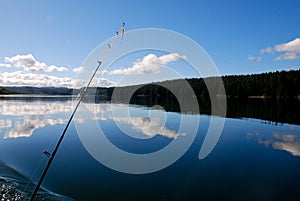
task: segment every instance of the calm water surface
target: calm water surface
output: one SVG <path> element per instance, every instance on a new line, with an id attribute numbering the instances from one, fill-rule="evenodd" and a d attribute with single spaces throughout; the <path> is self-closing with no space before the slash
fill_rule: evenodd
<path id="1" fill-rule="evenodd" d="M 73 123 L 69 129 L 60 149 L 43 183 L 43 189 L 39 194 L 38 200 L 151 200 L 155 201 L 190 200 L 300 200 L 299 190 L 300 186 L 300 125 L 268 121 L 252 118 L 225 118 L 225 125 L 221 136 L 215 148 L 205 159 L 199 160 L 198 155 L 211 119 L 211 115 L 199 114 L 183 114 L 176 112 L 169 112 L 144 106 L 103 103 L 96 104 L 88 103 L 83 103 L 80 111 L 91 111 L 94 115 L 87 119 L 76 118 L 79 124 L 86 125 L 86 121 L 96 121 L 101 127 L 110 141 L 117 147 L 130 153 L 145 154 L 160 150 L 174 140 L 182 140 L 189 137 L 189 127 L 183 132 L 179 132 L 180 119 L 183 115 L 192 121 L 200 117 L 199 127 L 195 140 L 186 153 L 177 161 L 165 169 L 154 173 L 138 175 L 126 174 L 112 170 L 101 164 L 91 156 L 82 144 Z M 65 98 L 10 98 L 0 100 L 0 184 L 2 185 L 1 196 L 8 196 L 13 193 L 28 197 L 33 187 L 30 179 L 36 182 L 47 161 L 47 157 L 41 152 L 45 150 L 52 151 L 63 128 L 72 110 L 72 100 Z M 150 113 L 164 116 L 164 121 L 158 118 L 155 126 L 162 128 L 158 134 L 146 129 L 140 129 L 142 124 L 147 122 Z M 111 107 L 118 109 L 129 108 L 131 118 L 125 115 L 112 118 Z M 118 127 L 116 121 L 132 135 L 126 135 Z M 86 133 L 97 132 L 86 126 Z M 300 115 L 295 110 L 295 114 L 291 114 L 299 119 Z"/>

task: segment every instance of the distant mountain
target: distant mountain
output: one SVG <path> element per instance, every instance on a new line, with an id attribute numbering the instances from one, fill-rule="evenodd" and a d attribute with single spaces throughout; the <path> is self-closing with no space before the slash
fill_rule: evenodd
<path id="1" fill-rule="evenodd" d="M 73 93 L 73 89 L 67 88 L 46 87 L 35 87 L 23 86 L 21 87 L 0 87 L 0 94 L 27 94 L 46 95 L 72 95 Z"/>
<path id="2" fill-rule="evenodd" d="M 11 90 L 6 87 L 0 87 L 0 94 L 15 94 L 17 93 L 13 90 Z"/>

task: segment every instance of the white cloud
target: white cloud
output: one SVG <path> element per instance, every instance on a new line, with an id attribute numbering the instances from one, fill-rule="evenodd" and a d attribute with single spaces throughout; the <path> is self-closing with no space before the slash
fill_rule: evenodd
<path id="1" fill-rule="evenodd" d="M 300 58 L 300 55 L 296 55 L 298 54 L 294 52 L 287 52 L 283 54 L 276 57 L 275 60 L 292 60 Z"/>
<path id="2" fill-rule="evenodd" d="M 114 86 L 118 85 L 114 82 L 104 78 L 94 78 L 92 81 L 90 86 L 95 86 L 108 87 Z"/>
<path id="3" fill-rule="evenodd" d="M 11 63 L 16 67 L 24 68 L 25 71 L 38 72 L 52 72 L 56 71 L 60 72 L 67 71 L 69 70 L 65 67 L 60 67 L 53 65 L 46 65 L 46 63 L 37 61 L 33 56 L 32 54 L 27 54 L 29 55 L 18 55 L 11 57 L 5 57 L 5 62 L 7 62 Z"/>
<path id="4" fill-rule="evenodd" d="M 109 71 L 107 70 L 98 70 L 96 74 L 97 75 L 103 76 L 104 75 L 109 74 Z"/>
<path id="5" fill-rule="evenodd" d="M 261 55 L 262 54 L 267 53 L 272 54 L 277 53 L 281 53 L 280 55 L 275 57 L 275 60 L 290 60 L 299 59 L 300 57 L 300 38 L 295 38 L 295 39 L 286 43 L 278 44 L 273 47 L 275 48 L 268 47 L 265 49 L 260 50 Z"/>
<path id="6" fill-rule="evenodd" d="M 254 56 L 248 55 L 248 60 L 251 61 L 256 62 L 260 62 L 262 58 L 261 56 L 256 57 Z"/>
<path id="7" fill-rule="evenodd" d="M 47 87 L 62 87 L 75 88 L 79 88 L 86 85 L 87 82 L 83 80 L 68 78 L 70 77 L 63 77 L 51 76 L 44 74 L 40 74 L 28 73 L 21 71 L 17 71 L 15 72 L 8 72 L 0 73 L 0 85 L 3 86 L 26 86 Z M 92 83 L 93 83 L 93 86 L 100 86 L 104 87 L 113 86 L 115 85 L 115 82 L 110 81 L 104 78 L 95 78 Z"/>
<path id="8" fill-rule="evenodd" d="M 186 59 L 186 56 L 179 55 L 178 53 L 171 53 L 159 57 L 154 54 L 149 54 L 144 57 L 140 60 L 134 62 L 132 66 L 128 68 L 122 69 L 112 70 L 114 71 L 109 72 L 109 74 L 116 74 L 133 75 L 144 74 L 159 73 L 163 67 L 165 65 L 171 62 L 176 61 L 180 59 Z"/>
<path id="9" fill-rule="evenodd" d="M 4 63 L 0 63 L 0 67 L 4 67 L 9 68 L 11 67 L 11 64 Z"/>
<path id="10" fill-rule="evenodd" d="M 85 68 L 81 66 L 82 67 L 75 68 L 74 67 L 73 72 L 77 73 L 81 73 L 84 72 Z"/>
<path id="11" fill-rule="evenodd" d="M 5 86 L 32 86 L 43 87 L 47 86 L 60 87 L 78 87 L 82 86 L 83 82 L 66 77 L 59 77 L 42 74 L 27 73 L 22 71 L 18 71 L 14 72 L 5 72 L 1 74 L 0 75 L 0 85 Z"/>
<path id="12" fill-rule="evenodd" d="M 19 86 L 56 87 L 61 87 L 78 88 L 86 85 L 87 82 L 82 80 L 65 77 L 60 77 L 47 75 L 46 73 L 51 72 L 57 71 L 59 72 L 68 71 L 68 69 L 64 67 L 60 67 L 53 65 L 48 65 L 35 59 L 31 53 L 27 55 L 18 55 L 11 57 L 5 57 L 4 61 L 8 63 L 0 63 L 0 67 L 9 67 L 13 66 L 19 68 L 23 68 L 24 71 L 9 72 L 5 72 L 0 75 L 0 85 L 5 86 Z M 158 73 L 162 70 L 163 66 L 171 62 L 176 61 L 180 59 L 186 59 L 186 56 L 179 55 L 178 53 L 171 53 L 166 55 L 158 56 L 154 54 L 149 54 L 133 63 L 131 67 L 123 69 L 119 69 L 110 71 L 106 70 L 97 71 L 97 75 L 103 76 L 104 75 L 112 75 L 116 74 L 125 75 L 134 75 L 143 74 Z M 91 86 L 109 87 L 118 85 L 116 83 L 105 78 L 95 78 L 93 81 Z M 71 71 L 78 73 L 84 72 L 86 68 L 82 67 L 75 68 Z"/>
<path id="13" fill-rule="evenodd" d="M 270 47 L 266 47 L 268 48 L 262 49 L 260 51 L 261 54 L 268 53 L 270 54 L 274 52 L 272 48 Z"/>
<path id="14" fill-rule="evenodd" d="M 274 49 L 278 52 L 289 52 L 300 53 L 300 38 L 297 38 L 289 42 L 280 44 L 275 46 Z"/>

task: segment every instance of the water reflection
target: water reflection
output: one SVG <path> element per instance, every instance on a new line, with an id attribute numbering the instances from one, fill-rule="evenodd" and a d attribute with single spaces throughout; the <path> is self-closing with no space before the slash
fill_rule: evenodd
<path id="1" fill-rule="evenodd" d="M 300 156 L 300 136 L 296 134 L 284 133 L 273 132 L 271 138 L 264 139 L 260 134 L 259 132 L 254 132 L 256 133 L 248 133 L 247 135 L 248 139 L 255 138 L 257 139 L 258 144 L 262 144 L 266 146 L 267 147 L 271 146 L 274 149 L 286 151 L 293 155 L 294 156 Z"/>
<path id="2" fill-rule="evenodd" d="M 46 100 L 42 101 L 39 99 L 33 99 L 33 101 L 31 100 L 1 100 L 0 103 L 0 113 L 1 115 L 14 116 L 18 116 L 39 115 L 49 115 L 59 113 L 64 113 L 72 111 L 72 101 L 70 100 L 64 101 L 60 101 L 45 99 Z"/>
<path id="3" fill-rule="evenodd" d="M 4 134 L 4 139 L 25 137 L 30 137 L 34 132 L 37 129 L 43 128 L 47 126 L 64 125 L 67 121 L 68 116 L 72 111 L 72 100 L 58 101 L 46 99 L 43 100 L 39 99 L 27 101 L 26 99 L 22 100 L 4 100 L 0 101 L 0 132 Z M 175 139 L 179 136 L 185 136 L 185 133 L 178 133 L 174 130 L 171 130 L 164 126 L 164 122 L 160 118 L 156 117 L 151 118 L 142 116 L 117 116 L 112 114 L 112 104 L 96 104 L 82 103 L 81 109 L 90 111 L 93 115 L 92 117 L 87 117 L 86 119 L 78 118 L 74 119 L 78 122 L 84 124 L 87 119 L 102 121 L 111 120 L 117 123 L 126 124 L 132 129 L 142 134 L 139 138 L 151 138 L 156 135 L 160 135 L 169 138 Z M 114 110 L 118 110 L 120 108 L 125 108 L 129 105 L 121 104 L 114 104 Z M 139 136 L 131 136 L 135 138 Z"/>
<path id="4" fill-rule="evenodd" d="M 42 128 L 48 126 L 53 126 L 57 124 L 65 124 L 67 119 L 66 120 L 66 115 L 72 111 L 72 104 L 71 100 L 67 101 L 42 101 L 38 100 L 34 101 L 14 100 L 2 100 L 0 103 L 0 132 L 4 134 L 4 139 L 13 138 L 26 137 L 30 137 L 36 129 Z"/>
<path id="5" fill-rule="evenodd" d="M 14 127 L 13 128 L 11 123 L 10 126 L 11 127 L 7 127 L 8 131 L 6 131 L 4 135 L 4 139 L 10 138 L 29 137 L 32 135 L 35 129 L 42 128 L 48 125 L 53 126 L 57 124 L 64 124 L 66 123 L 66 119 L 64 119 L 60 118 L 56 119 L 49 117 L 48 118 L 43 115 L 31 115 L 29 116 L 24 116 L 24 119 L 20 120 L 16 119 L 14 123 Z"/>
<path id="6" fill-rule="evenodd" d="M 227 99 L 227 110 L 226 117 L 233 118 L 251 118 L 265 120 L 265 123 L 287 123 L 300 125 L 300 120 L 299 116 L 300 110 L 300 101 L 297 99 L 241 99 Z M 131 103 L 141 105 L 151 106 L 156 105 L 160 105 L 167 111 L 179 112 L 188 113 L 192 114 L 199 113 L 199 110 L 194 110 L 191 103 L 189 104 L 189 99 L 185 99 L 185 105 L 191 105 L 192 106 L 183 112 L 176 100 L 160 97 L 136 97 L 131 99 Z M 211 105 L 209 100 L 198 98 L 200 113 L 203 114 L 211 115 Z M 222 107 L 222 103 L 218 106 L 216 107 Z M 215 110 L 219 112 L 219 109 Z"/>
<path id="7" fill-rule="evenodd" d="M 149 137 L 153 137 L 158 134 L 159 135 L 169 138 L 171 138 L 175 139 L 179 136 L 184 136 L 187 134 L 183 133 L 177 133 L 176 131 L 172 130 L 169 129 L 164 126 L 163 125 L 160 119 L 161 118 L 153 118 L 133 117 L 125 117 L 121 118 L 117 117 L 112 120 L 123 123 L 131 124 L 133 128 L 134 129 L 142 133 L 146 136 Z"/>
<path id="8" fill-rule="evenodd" d="M 158 110 L 151 110 L 153 115 L 154 112 L 157 116 L 151 117 L 148 110 L 143 110 L 143 107 L 133 107 L 126 104 L 90 104 L 83 103 L 81 106 L 81 110 L 87 110 L 95 116 L 82 118 L 82 116 L 76 116 L 75 120 L 79 123 L 83 123 L 88 120 L 107 121 L 107 120 L 115 122 L 122 131 L 126 134 L 132 137 L 142 139 L 151 138 L 158 135 L 172 139 L 176 139 L 180 136 L 185 136 L 185 133 L 178 133 L 177 131 L 169 129 L 165 125 L 165 117 L 162 117 L 165 111 L 157 109 Z M 135 111 L 136 114 L 132 115 L 120 112 L 119 112 L 128 108 L 128 107 Z M 138 132 L 137 136 L 133 131 Z M 117 110 L 118 112 L 113 112 Z"/>
<path id="9" fill-rule="evenodd" d="M 144 175 L 129 175 L 113 171 L 100 164 L 87 152 L 75 130 L 75 125 L 71 125 L 65 138 L 60 151 L 46 179 L 43 187 L 53 192 L 66 195 L 79 200 L 205 200 L 285 200 L 288 194 L 290 200 L 297 200 L 299 196 L 298 189 L 300 158 L 295 156 L 300 156 L 300 127 L 296 125 L 277 125 L 263 124 L 259 121 L 244 119 L 227 118 L 222 135 L 215 149 L 205 160 L 198 160 L 198 154 L 209 126 L 211 116 L 205 115 L 199 115 L 201 119 L 197 135 L 193 143 L 185 154 L 175 163 L 162 171 Z M 46 163 L 47 158 L 42 154 L 42 150 L 53 150 L 52 142 L 56 142 L 61 130 L 72 110 L 72 99 L 63 100 L 53 99 L 24 99 L 0 100 L 0 160 L 25 176 L 24 185 L 34 175 L 33 182 L 37 180 Z M 89 123 L 93 121 L 99 124 L 103 130 L 109 133 L 106 137 L 117 147 L 129 153 L 138 154 L 146 154 L 156 152 L 173 143 L 188 140 L 192 125 L 187 129 L 179 132 L 180 116 L 184 115 L 192 121 L 199 114 L 180 114 L 176 112 L 169 112 L 159 109 L 133 105 L 103 103 L 93 104 L 84 102 L 78 110 L 89 114 L 84 118 L 75 118 L 86 129 L 85 136 L 92 136 L 98 133 L 93 133 Z M 9 171 L 0 163 L 0 182 L 9 181 Z M 249 108 L 243 112 L 251 111 L 249 118 L 255 112 L 267 112 L 249 104 Z M 128 137 L 117 126 L 127 128 L 132 136 Z M 16 189 L 23 190 L 22 179 L 12 180 L 21 187 Z M 37 174 L 33 174 L 41 160 L 43 160 Z M 102 141 L 94 140 L 98 147 L 102 147 Z M 129 113 L 122 113 L 122 108 L 129 108 Z M 109 159 L 113 156 L 108 152 L 103 152 Z M 138 166 L 137 162 L 127 163 L 131 166 Z M 245 138 L 245 130 L 259 132 L 250 132 Z M 236 118 L 240 109 L 236 106 Z M 44 200 L 51 200 L 48 194 Z M 299 115 L 294 107 L 294 115 Z M 232 106 L 229 112 L 233 114 Z M 299 121 L 298 117 L 293 121 Z"/>

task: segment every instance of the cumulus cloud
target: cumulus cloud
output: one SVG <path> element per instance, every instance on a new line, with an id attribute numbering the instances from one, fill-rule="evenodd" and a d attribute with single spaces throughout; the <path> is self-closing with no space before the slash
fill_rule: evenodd
<path id="1" fill-rule="evenodd" d="M 75 68 L 74 67 L 73 72 L 77 73 L 81 73 L 84 72 L 85 68 L 81 66 L 82 67 Z"/>
<path id="2" fill-rule="evenodd" d="M 290 42 L 275 45 L 274 48 L 268 47 L 264 49 L 260 50 L 261 55 L 262 54 L 267 53 L 272 54 L 277 53 L 281 54 L 277 56 L 276 55 L 275 60 L 290 60 L 299 59 L 300 57 L 300 38 L 295 38 L 294 40 L 288 41 Z"/>
<path id="3" fill-rule="evenodd" d="M 299 59 L 300 57 L 300 55 L 296 54 L 298 53 L 292 52 L 287 52 L 283 54 L 276 57 L 275 60 L 290 60 Z"/>
<path id="4" fill-rule="evenodd" d="M 156 55 L 151 53 L 142 58 L 142 59 L 135 62 L 133 64 L 131 67 L 123 69 L 119 69 L 115 70 L 109 72 L 109 74 L 133 75 L 144 74 L 159 73 L 163 67 L 165 65 L 171 62 L 176 61 L 180 59 L 186 59 L 186 56 L 179 55 L 178 53 L 172 53 L 164 55 L 159 57 Z"/>
<path id="5" fill-rule="evenodd" d="M 24 69 L 25 71 L 38 72 L 52 72 L 56 71 L 60 72 L 67 71 L 69 70 L 65 67 L 60 67 L 53 65 L 47 65 L 46 63 L 37 61 L 33 56 L 32 54 L 27 54 L 29 55 L 18 55 L 11 57 L 5 57 L 5 62 L 12 63 L 15 67 L 19 67 Z"/>
<path id="6" fill-rule="evenodd" d="M 287 43 L 281 43 L 283 44 L 276 45 L 274 49 L 278 52 L 291 52 L 300 53 L 300 38 L 297 38 Z"/>
<path id="7" fill-rule="evenodd" d="M 4 67 L 9 68 L 11 67 L 11 64 L 4 63 L 0 63 L 0 67 Z"/>
<path id="8" fill-rule="evenodd" d="M 248 60 L 251 61 L 256 62 L 260 62 L 262 58 L 261 56 L 256 57 L 254 56 L 248 55 Z"/>
<path id="9" fill-rule="evenodd" d="M 106 75 L 110 73 L 108 70 L 98 70 L 96 74 L 96 75 L 100 75 L 101 76 Z"/>
<path id="10" fill-rule="evenodd" d="M 261 54 L 268 53 L 270 54 L 274 52 L 272 48 L 270 47 L 266 47 L 268 48 L 262 49 L 260 51 Z"/>
<path id="11" fill-rule="evenodd" d="M 3 86 L 26 86 L 47 87 L 60 87 L 75 88 L 79 88 L 86 85 L 87 82 L 83 80 L 68 78 L 70 77 L 63 77 L 51 76 L 44 74 L 39 74 L 29 73 L 21 71 L 18 71 L 14 72 L 5 72 L 1 74 L 0 75 L 0 85 Z M 94 86 L 104 86 L 106 87 L 115 85 L 115 83 L 104 78 L 100 78 L 98 79 L 96 78 L 93 82 Z"/>
<path id="12" fill-rule="evenodd" d="M 0 85 L 5 86 L 23 86 L 52 87 L 58 87 L 79 88 L 86 85 L 87 82 L 82 80 L 69 78 L 70 77 L 60 77 L 47 75 L 46 73 L 51 72 L 61 72 L 68 71 L 68 69 L 64 67 L 60 67 L 53 65 L 47 65 L 46 63 L 38 61 L 34 58 L 32 54 L 25 55 L 18 55 L 11 57 L 5 57 L 4 61 L 7 63 L 0 63 L 0 67 L 9 67 L 13 66 L 17 68 L 23 68 L 24 71 L 9 72 L 5 72 L 0 75 Z M 134 75 L 143 74 L 158 73 L 162 70 L 163 66 L 171 62 L 176 61 L 180 59 L 186 59 L 186 56 L 180 55 L 177 53 L 172 53 L 160 56 L 153 54 L 147 55 L 141 59 L 134 62 L 131 67 L 123 69 L 118 69 L 110 71 L 106 70 L 101 70 L 96 73 L 100 76 L 107 75 Z M 116 86 L 116 83 L 105 78 L 95 78 L 92 83 L 92 86 L 96 86 L 107 87 Z M 85 68 L 81 66 L 82 67 L 74 68 L 72 71 L 76 73 L 80 73 L 85 71 Z"/>
<path id="13" fill-rule="evenodd" d="M 116 86 L 117 84 L 118 83 L 109 80 L 105 78 L 94 78 L 91 84 L 91 86 L 96 86 L 107 87 Z"/>
<path id="14" fill-rule="evenodd" d="M 60 87 L 72 87 L 76 88 L 82 86 L 83 82 L 79 80 L 75 80 L 67 77 L 61 77 L 51 76 L 44 74 L 40 74 L 28 73 L 21 71 L 17 71 L 15 72 L 5 72 L 1 74 L 0 75 L 0 85 L 5 86 L 32 86 L 43 87 L 47 86 Z"/>

